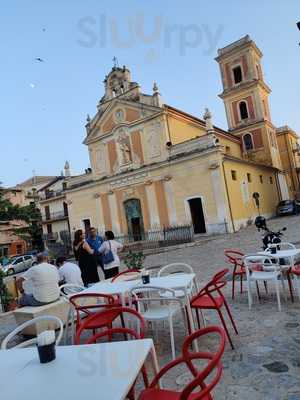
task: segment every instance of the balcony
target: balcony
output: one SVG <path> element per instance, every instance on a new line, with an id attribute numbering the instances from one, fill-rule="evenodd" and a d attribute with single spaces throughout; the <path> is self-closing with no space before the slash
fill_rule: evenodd
<path id="1" fill-rule="evenodd" d="M 43 239 L 46 241 L 57 241 L 58 239 L 58 233 L 56 232 L 50 232 L 52 233 L 48 233 L 43 235 Z"/>
<path id="2" fill-rule="evenodd" d="M 64 191 L 62 190 L 58 190 L 60 191 L 45 191 L 45 192 L 40 194 L 40 199 L 41 201 L 50 199 L 59 197 L 64 196 Z"/>
<path id="3" fill-rule="evenodd" d="M 42 216 L 42 222 L 48 222 L 58 220 L 66 219 L 68 218 L 68 214 L 67 212 L 63 210 L 64 211 L 52 212 L 50 213 Z"/>

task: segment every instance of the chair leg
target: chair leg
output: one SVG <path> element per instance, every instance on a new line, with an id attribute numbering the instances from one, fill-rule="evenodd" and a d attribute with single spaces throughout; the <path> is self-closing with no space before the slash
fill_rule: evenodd
<path id="1" fill-rule="evenodd" d="M 170 337 L 171 345 L 172 354 L 172 358 L 174 361 L 176 357 L 175 350 L 174 333 L 173 326 L 173 320 L 171 315 L 169 318 Z"/>
<path id="2" fill-rule="evenodd" d="M 221 321 L 225 331 L 230 344 L 232 349 L 234 349 L 234 347 L 233 343 L 229 334 L 228 327 L 227 329 L 226 323 L 223 316 L 221 311 L 218 308 L 217 311 L 219 315 Z"/>
<path id="3" fill-rule="evenodd" d="M 243 276 L 241 273 L 240 278 L 240 292 L 242 295 L 243 291 Z"/>
<path id="4" fill-rule="evenodd" d="M 196 309 L 196 315 L 198 327 L 199 330 L 201 325 L 200 324 L 199 311 L 196 307 L 195 311 Z"/>
<path id="5" fill-rule="evenodd" d="M 284 298 L 286 302 L 287 300 L 287 296 L 285 287 L 284 278 L 283 274 L 281 274 L 280 278 L 282 286 Z"/>
<path id="6" fill-rule="evenodd" d="M 275 286 L 277 299 L 278 305 L 278 310 L 281 311 L 281 306 L 280 295 L 279 288 L 278 279 L 276 279 L 275 282 Z"/>
<path id="7" fill-rule="evenodd" d="M 256 281 L 256 287 L 258 299 L 259 301 L 261 299 L 259 290 L 258 281 Z"/>
<path id="8" fill-rule="evenodd" d="M 186 330 L 190 336 L 191 332 L 191 329 L 189 317 L 188 318 L 187 306 L 183 306 L 185 307 L 181 309 L 182 311 L 184 323 Z"/>
<path id="9" fill-rule="evenodd" d="M 234 320 L 231 312 L 226 300 L 224 298 L 224 304 L 229 317 L 233 327 L 236 333 L 237 335 L 238 333 L 238 331 Z"/>
<path id="10" fill-rule="evenodd" d="M 251 287 L 251 283 L 249 279 L 247 279 L 247 283 L 248 289 L 247 291 L 248 295 L 248 300 L 249 310 L 251 310 L 252 304 L 252 298 Z"/>
<path id="11" fill-rule="evenodd" d="M 294 303 L 293 287 L 291 279 L 291 274 L 288 270 L 287 274 L 287 278 L 290 294 L 292 303 L 293 301 Z"/>
<path id="12" fill-rule="evenodd" d="M 266 294 L 268 294 L 267 282 L 266 281 L 262 281 L 264 282 L 264 285 Z"/>

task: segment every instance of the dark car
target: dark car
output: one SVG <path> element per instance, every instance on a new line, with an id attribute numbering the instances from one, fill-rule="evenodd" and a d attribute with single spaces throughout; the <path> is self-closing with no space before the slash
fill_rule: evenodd
<path id="1" fill-rule="evenodd" d="M 277 206 L 277 216 L 281 216 L 295 214 L 299 212 L 299 202 L 297 202 L 294 200 L 281 200 Z"/>

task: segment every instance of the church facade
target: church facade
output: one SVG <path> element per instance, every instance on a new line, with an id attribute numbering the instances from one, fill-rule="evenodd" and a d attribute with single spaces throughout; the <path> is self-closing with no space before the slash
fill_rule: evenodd
<path id="1" fill-rule="evenodd" d="M 262 54 L 253 41 L 247 36 L 218 51 L 217 61 L 220 65 L 223 87 L 220 97 L 224 100 L 229 129 L 226 131 L 213 125 L 211 113 L 207 109 L 202 119 L 165 104 L 155 83 L 151 95 L 142 93 L 140 86 L 131 79 L 131 73 L 126 67 L 120 68 L 115 66 L 104 81 L 105 92 L 98 104 L 96 116 L 87 119 L 85 144 L 89 150 L 91 172 L 77 182 L 72 179 L 68 185 L 66 193 L 71 231 L 94 226 L 101 232 L 112 230 L 118 235 L 131 235 L 139 238 L 144 233 L 174 225 L 192 224 L 195 234 L 205 233 L 232 232 L 253 221 L 258 212 L 253 193 L 259 193 L 260 212 L 267 217 L 274 215 L 277 203 L 281 200 L 296 195 L 299 190 L 299 177 L 296 166 L 286 165 L 287 140 L 278 139 L 283 135 L 291 135 L 290 128 L 277 129 L 272 123 L 268 101 L 270 90 L 264 80 L 261 65 Z M 292 132 L 294 141 L 298 137 Z"/>

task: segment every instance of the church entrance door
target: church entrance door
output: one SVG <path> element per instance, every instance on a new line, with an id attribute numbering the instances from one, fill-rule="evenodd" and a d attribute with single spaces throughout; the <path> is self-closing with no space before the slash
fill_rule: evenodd
<path id="1" fill-rule="evenodd" d="M 129 239 L 135 241 L 139 241 L 143 239 L 144 233 L 144 228 L 143 219 L 140 200 L 138 199 L 130 199 L 126 201 L 125 200 L 124 205 L 125 211 L 128 229 L 128 231 Z"/>
<path id="2" fill-rule="evenodd" d="M 206 233 L 205 219 L 204 216 L 202 204 L 202 201 L 200 197 L 196 197 L 198 198 L 189 199 L 188 201 L 190 209 L 191 217 L 195 234 Z"/>

